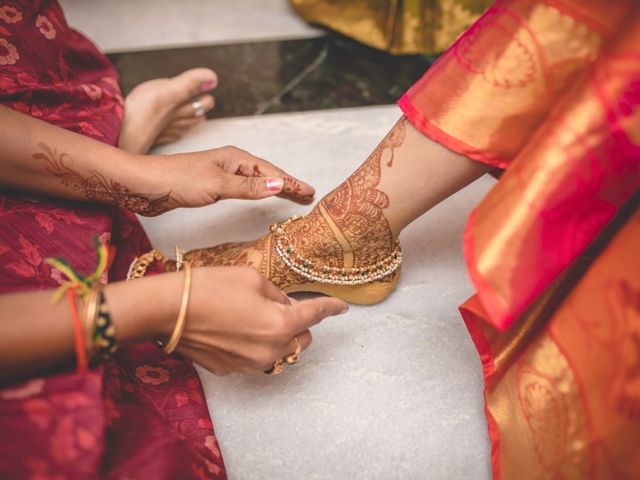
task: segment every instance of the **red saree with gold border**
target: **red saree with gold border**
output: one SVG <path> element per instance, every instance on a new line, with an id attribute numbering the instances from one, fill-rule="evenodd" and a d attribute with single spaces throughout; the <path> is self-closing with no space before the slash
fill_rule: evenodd
<path id="1" fill-rule="evenodd" d="M 0 390 L 0 479 L 94 479 L 98 478 L 175 479 L 225 479 L 226 473 L 198 375 L 189 361 L 178 356 L 169 357 L 152 343 L 125 349 L 103 365 L 83 374 L 68 368 Z M 60 6 L 53 0 L 0 2 L 0 104 L 55 125 L 112 145 L 116 145 L 123 116 L 123 102 L 115 69 L 90 41 L 68 26 Z M 56 288 L 64 279 L 42 260 L 47 257 L 62 255 L 81 272 L 92 272 L 96 261 L 92 243 L 93 235 L 117 247 L 116 259 L 103 281 L 123 280 L 134 257 L 150 249 L 150 244 L 139 222 L 131 212 L 103 205 L 67 201 L 0 189 L 0 293 Z"/>
<path id="2" fill-rule="evenodd" d="M 481 356 L 485 379 L 485 394 L 494 478 L 592 478 L 623 479 L 640 478 L 640 163 L 640 5 L 633 1 L 507 0 L 496 2 L 398 102 L 409 120 L 427 136 L 454 151 L 505 170 L 500 180 L 469 217 L 464 240 L 465 257 L 477 294 L 461 306 L 461 312 Z"/>

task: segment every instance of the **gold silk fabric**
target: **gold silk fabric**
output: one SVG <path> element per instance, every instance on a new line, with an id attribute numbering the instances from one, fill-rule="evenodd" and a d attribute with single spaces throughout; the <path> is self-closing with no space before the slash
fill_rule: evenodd
<path id="1" fill-rule="evenodd" d="M 374 48 L 397 54 L 430 54 L 443 52 L 467 28 L 472 24 L 491 2 L 487 0 L 322 0 L 291 0 L 291 4 L 299 15 L 308 22 L 322 25 Z"/>
<path id="2" fill-rule="evenodd" d="M 496 3 L 456 42 L 398 102 L 408 119 L 425 134 L 460 154 L 507 169 L 501 180 L 471 215 L 465 237 L 465 254 L 473 282 L 492 323 L 502 330 L 514 322 L 557 276 L 569 266 L 640 186 L 640 167 L 638 151 L 640 128 L 638 103 L 640 72 L 640 4 L 621 0 L 616 2 L 564 0 L 509 0 Z"/>
<path id="3" fill-rule="evenodd" d="M 460 308 L 481 356 L 485 377 L 485 394 L 494 478 L 507 480 L 552 479 L 595 479 L 620 480 L 640 479 L 640 211 L 636 199 L 635 212 L 571 289 L 558 308 L 535 308 L 504 334 L 485 324 L 486 314 L 476 296 Z"/>
<path id="4" fill-rule="evenodd" d="M 482 359 L 494 478 L 511 479 L 640 479 L 640 196 L 640 1 L 505 0 L 494 3 L 440 58 L 398 102 L 406 117 L 428 137 L 467 157 L 504 169 L 504 174 L 470 216 L 464 236 L 465 259 L 477 293 L 460 310 Z"/>

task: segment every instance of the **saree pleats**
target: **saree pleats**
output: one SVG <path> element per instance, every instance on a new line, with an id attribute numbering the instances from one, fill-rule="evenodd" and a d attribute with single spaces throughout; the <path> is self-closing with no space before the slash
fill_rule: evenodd
<path id="1" fill-rule="evenodd" d="M 476 160 L 505 169 L 501 179 L 471 214 L 465 231 L 464 250 L 469 272 L 478 293 L 460 308 L 483 363 L 494 476 L 498 478 L 639 478 L 640 472 L 640 214 L 637 209 L 640 186 L 640 5 L 631 2 L 510 0 L 496 2 L 398 102 L 408 119 L 426 135 L 450 149 Z M 594 255 L 593 248 L 613 229 L 605 246 Z M 616 225 L 624 212 L 633 212 L 622 226 Z M 590 266 L 575 275 L 585 261 Z"/>

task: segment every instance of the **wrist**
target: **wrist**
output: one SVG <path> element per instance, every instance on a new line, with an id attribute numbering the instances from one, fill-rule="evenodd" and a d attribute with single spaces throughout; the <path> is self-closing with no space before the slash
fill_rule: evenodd
<path id="1" fill-rule="evenodd" d="M 126 176 L 122 182 L 121 194 L 117 203 L 122 207 L 144 216 L 155 216 L 177 207 L 173 193 L 174 183 L 167 157 L 160 155 L 148 155 L 134 154 L 121 150 L 124 168 L 122 170 Z"/>
<path id="2" fill-rule="evenodd" d="M 126 282 L 118 282 L 108 285 L 105 290 L 106 300 L 110 308 L 118 342 L 121 346 L 156 340 L 165 340 L 171 333 L 178 314 L 182 284 L 182 275 L 174 273 L 166 273 L 147 277 Z"/>

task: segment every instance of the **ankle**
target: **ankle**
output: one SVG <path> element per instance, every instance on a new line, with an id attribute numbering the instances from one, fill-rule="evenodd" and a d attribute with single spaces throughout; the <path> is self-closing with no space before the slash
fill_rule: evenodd
<path id="1" fill-rule="evenodd" d="M 393 233 L 383 213 L 386 203 L 386 196 L 381 192 L 373 190 L 370 198 L 363 202 L 359 203 L 352 202 L 347 209 L 341 208 L 341 202 L 334 198 L 325 198 L 320 202 L 319 207 L 325 219 L 337 236 L 342 237 L 339 241 L 345 251 L 352 252 L 354 266 L 365 265 L 379 260 L 389 255 L 394 246 L 395 240 Z"/>
<path id="2" fill-rule="evenodd" d="M 361 285 L 388 278 L 400 267 L 402 256 L 399 243 L 395 242 L 392 249 L 386 251 L 384 256 L 369 259 L 365 261 L 355 261 L 360 256 L 348 244 L 345 237 L 332 223 L 321 203 L 305 218 L 293 217 L 282 223 L 276 223 L 271 227 L 276 254 L 289 269 L 309 281 L 325 284 L 348 285 Z M 326 231 L 318 236 L 320 231 L 317 227 L 324 223 Z M 331 236 L 326 230 L 335 234 Z M 334 253 L 327 253 L 330 249 Z"/>
<path id="3" fill-rule="evenodd" d="M 341 202 L 329 201 L 325 198 L 316 205 L 309 215 L 287 226 L 287 241 L 295 252 L 314 264 L 321 264 L 331 267 L 358 267 L 372 265 L 387 258 L 396 247 L 396 240 L 385 218 L 381 214 L 375 215 L 373 220 L 361 211 L 355 213 L 341 212 L 337 207 Z"/>

